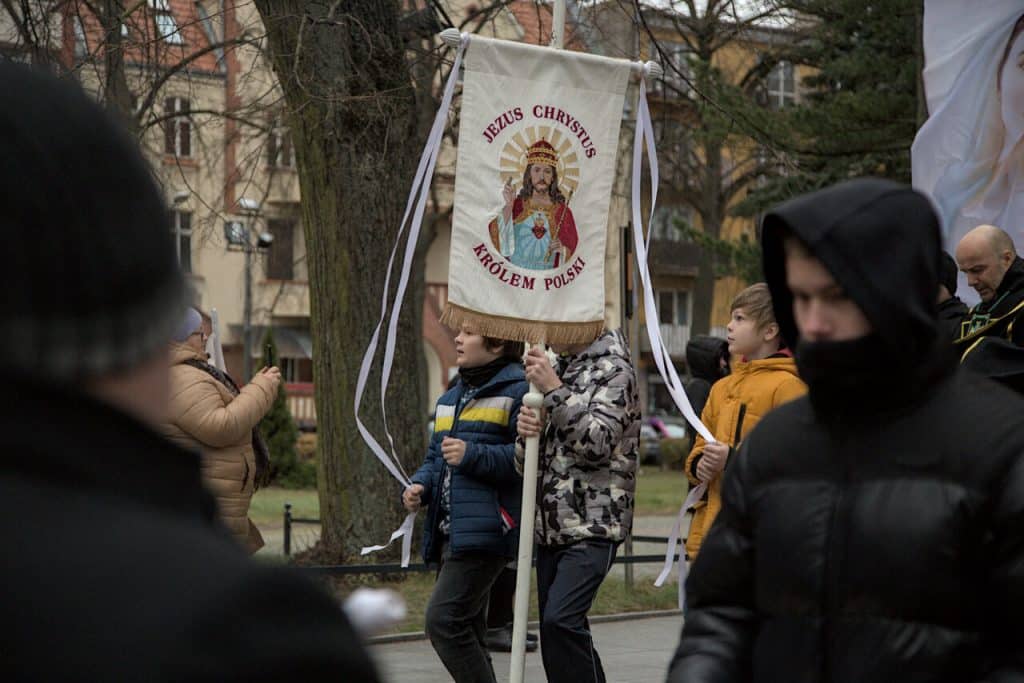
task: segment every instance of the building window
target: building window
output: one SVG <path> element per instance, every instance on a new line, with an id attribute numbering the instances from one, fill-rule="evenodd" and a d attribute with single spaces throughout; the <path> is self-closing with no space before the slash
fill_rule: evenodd
<path id="1" fill-rule="evenodd" d="M 295 168 L 295 163 L 294 150 L 292 145 L 290 133 L 286 128 L 279 128 L 275 127 L 271 131 L 268 137 L 267 146 L 267 165 L 272 168 Z"/>
<path id="2" fill-rule="evenodd" d="M 690 52 L 686 44 L 667 41 L 661 41 L 659 44 L 665 60 L 663 77 L 658 83 L 658 91 L 661 96 L 667 98 L 674 98 L 689 97 L 691 92 L 692 72 L 689 61 Z"/>
<path id="3" fill-rule="evenodd" d="M 267 278 L 274 280 L 294 280 L 294 221 L 281 219 L 268 220 L 268 230 L 273 237 L 273 241 L 269 250 L 267 264 Z"/>
<path id="4" fill-rule="evenodd" d="M 192 273 L 192 252 L 191 248 L 192 234 L 192 213 L 182 211 L 172 211 L 172 232 L 174 236 L 179 267 L 183 273 Z"/>
<path id="5" fill-rule="evenodd" d="M 692 225 L 692 216 L 693 212 L 690 207 L 668 206 L 663 205 L 656 208 L 650 227 L 652 240 L 677 241 L 684 241 L 686 236 L 680 224 Z"/>
<path id="6" fill-rule="evenodd" d="M 690 319 L 690 292 L 683 290 L 660 290 L 658 294 L 658 307 L 659 325 L 688 326 Z"/>
<path id="7" fill-rule="evenodd" d="M 195 7 L 208 45 L 215 46 L 214 53 L 217 58 L 217 69 L 223 72 L 226 68 L 225 59 L 225 51 L 222 38 L 224 31 L 222 14 L 217 7 L 218 0 L 211 2 L 207 0 L 196 0 Z M 203 3 L 211 5 L 209 9 Z"/>
<path id="8" fill-rule="evenodd" d="M 168 0 L 149 0 L 149 5 L 154 14 L 154 20 L 158 34 L 162 37 L 164 41 L 171 44 L 180 45 L 184 44 L 183 35 L 174 18 L 170 8 Z"/>
<path id="9" fill-rule="evenodd" d="M 191 157 L 191 123 L 189 118 L 190 104 L 186 98 L 174 97 L 165 100 L 164 112 L 167 117 L 164 122 L 165 142 L 165 153 L 180 157 Z"/>
<path id="10" fill-rule="evenodd" d="M 73 20 L 74 48 L 74 57 L 79 60 L 86 58 L 89 52 L 88 44 L 85 32 L 80 18 L 76 16 Z"/>
<path id="11" fill-rule="evenodd" d="M 766 105 L 773 110 L 780 110 L 795 103 L 796 97 L 795 71 L 792 63 L 787 61 L 780 61 L 773 68 L 766 79 L 765 88 Z"/>

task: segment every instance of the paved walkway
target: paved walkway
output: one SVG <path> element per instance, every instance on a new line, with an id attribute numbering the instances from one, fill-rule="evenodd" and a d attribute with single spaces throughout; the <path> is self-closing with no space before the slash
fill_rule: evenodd
<path id="1" fill-rule="evenodd" d="M 678 642 L 682 621 L 681 616 L 673 616 L 599 623 L 592 625 L 596 646 L 603 663 L 608 683 L 659 683 L 665 679 L 669 662 Z M 370 648 L 385 681 L 396 683 L 444 683 L 452 681 L 427 640 L 376 645 Z M 545 681 L 539 650 L 526 655 L 525 681 L 532 683 Z M 509 654 L 495 653 L 493 660 L 498 683 L 509 681 Z"/>

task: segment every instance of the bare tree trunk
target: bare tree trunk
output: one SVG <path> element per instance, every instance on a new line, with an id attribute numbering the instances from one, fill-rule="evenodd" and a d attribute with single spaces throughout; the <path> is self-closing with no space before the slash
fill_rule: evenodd
<path id="1" fill-rule="evenodd" d="M 138 124 L 134 116 L 133 105 L 133 97 L 128 84 L 125 66 L 122 32 L 124 7 L 120 0 L 104 0 L 102 12 L 99 16 L 105 33 L 104 66 L 103 98 L 106 106 L 120 116 L 123 122 L 134 134 L 138 135 Z"/>
<path id="2" fill-rule="evenodd" d="M 400 223 L 416 158 L 416 128 L 414 95 L 398 30 L 398 3 L 381 0 L 255 0 L 267 30 L 271 57 L 288 105 L 288 123 L 294 137 L 302 197 L 302 212 L 308 253 L 318 426 L 319 485 L 322 525 L 319 558 L 351 559 L 363 544 L 382 541 L 401 521 L 400 488 L 364 445 L 354 424 L 353 405 L 356 380 L 363 352 L 377 321 L 387 259 Z M 390 424 L 399 452 L 409 466 L 421 459 L 425 445 L 425 409 L 420 400 L 421 355 L 420 300 L 409 300 L 399 328 L 393 377 L 388 400 Z M 365 423 L 381 438 L 379 375 L 372 373 L 363 402 Z M 422 291 L 422 267 L 414 272 L 409 296 Z"/>
<path id="3" fill-rule="evenodd" d="M 719 239 L 726 210 L 721 177 L 723 162 L 722 146 L 717 141 L 707 140 L 703 146 L 705 169 L 702 180 L 702 206 L 700 211 L 703 232 L 710 237 Z M 710 332 L 714 301 L 714 294 L 717 277 L 715 270 L 714 255 L 704 250 L 694 290 L 692 331 L 696 334 L 706 334 Z"/>

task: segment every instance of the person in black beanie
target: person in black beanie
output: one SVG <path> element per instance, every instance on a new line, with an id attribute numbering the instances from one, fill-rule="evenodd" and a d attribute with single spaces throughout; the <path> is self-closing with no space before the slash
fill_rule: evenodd
<path id="1" fill-rule="evenodd" d="M 955 341 L 961 337 L 963 324 L 969 315 L 969 310 L 965 303 L 960 300 L 956 294 L 957 290 L 958 268 L 954 259 L 946 252 L 942 252 L 940 266 L 940 281 L 938 297 L 938 312 L 939 322 L 949 340 Z"/>
<path id="2" fill-rule="evenodd" d="M 429 505 L 421 554 L 427 563 L 440 563 L 440 571 L 425 614 L 426 632 L 441 661 L 456 683 L 471 683 L 496 680 L 486 642 L 486 615 L 490 590 L 508 562 L 516 557 L 523 481 L 514 467 L 515 425 L 528 386 L 521 362 L 523 343 L 487 337 L 464 325 L 455 339 L 459 380 L 437 400 L 433 432 L 423 464 L 410 478 L 412 484 L 403 492 L 402 503 L 409 512 Z"/>
<path id="3" fill-rule="evenodd" d="M 729 354 L 727 340 L 718 337 L 703 335 L 697 335 L 689 340 L 685 349 L 687 364 L 692 378 L 685 388 L 686 395 L 696 415 L 700 416 L 710 394 L 712 384 L 729 374 Z"/>
<path id="4" fill-rule="evenodd" d="M 0 329 L 8 343 L 0 362 L 5 388 L 0 397 L 0 532 L 8 549 L 0 573 L 5 590 L 1 661 L 6 679 L 47 681 L 279 681 L 378 681 L 374 667 L 335 600 L 316 586 L 287 571 L 253 564 L 217 520 L 215 501 L 201 484 L 198 454 L 174 446 L 155 432 L 167 409 L 168 367 L 166 344 L 184 315 L 186 298 L 183 279 L 176 265 L 166 206 L 135 141 L 76 86 L 19 65 L 0 62 L 0 216 L 4 226 L 6 261 L 0 272 Z"/>
<path id="5" fill-rule="evenodd" d="M 763 223 L 764 270 L 781 332 L 795 350 L 796 363 L 810 393 L 769 413 L 747 437 L 726 471 L 722 508 L 688 577 L 686 624 L 668 676 L 669 683 L 928 681 L 935 683 L 1024 680 L 1019 622 L 1024 590 L 1024 400 L 992 381 L 959 369 L 949 341 L 940 335 L 935 304 L 941 253 L 939 222 L 927 197 L 908 187 L 884 180 L 864 179 L 844 183 L 790 201 L 768 212 Z"/>

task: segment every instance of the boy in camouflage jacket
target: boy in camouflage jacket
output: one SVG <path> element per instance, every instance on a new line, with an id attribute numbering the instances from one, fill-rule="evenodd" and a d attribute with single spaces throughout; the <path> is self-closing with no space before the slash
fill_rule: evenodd
<path id="1" fill-rule="evenodd" d="M 636 377 L 624 337 L 619 331 L 605 332 L 591 344 L 552 348 L 561 355 L 554 369 L 540 349 L 530 349 L 525 360 L 527 378 L 544 396 L 545 427 L 531 409 L 522 407 L 518 421 L 517 466 L 521 472 L 525 437 L 541 435 L 537 520 L 537 571 L 543 665 L 549 682 L 602 682 L 606 679 L 591 637 L 586 617 L 597 591 L 612 564 L 620 542 L 631 532 L 640 427 L 640 411 Z"/>

